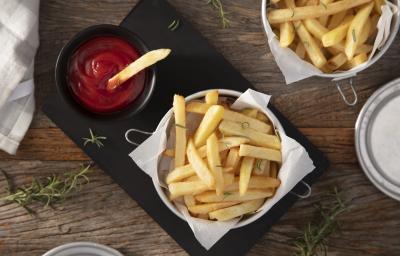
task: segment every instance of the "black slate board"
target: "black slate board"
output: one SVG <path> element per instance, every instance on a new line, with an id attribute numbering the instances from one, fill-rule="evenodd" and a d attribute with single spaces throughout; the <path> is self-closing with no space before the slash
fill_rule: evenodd
<path id="1" fill-rule="evenodd" d="M 225 88 L 243 91 L 254 87 L 236 70 L 205 40 L 200 33 L 171 6 L 165 0 L 141 0 L 122 22 L 122 26 L 137 33 L 146 42 L 150 49 L 165 48 L 171 48 L 173 54 L 164 61 L 157 65 L 158 75 L 156 89 L 150 103 L 142 113 L 128 120 L 108 122 L 91 119 L 71 108 L 56 95 L 49 96 L 43 107 L 43 111 L 79 146 L 133 198 L 137 203 L 191 255 L 244 255 L 262 235 L 287 212 L 298 198 L 289 193 L 264 216 L 252 224 L 239 229 L 232 230 L 207 251 L 198 243 L 188 225 L 173 214 L 162 202 L 157 195 L 150 178 L 140 170 L 127 155 L 135 148 L 124 141 L 124 134 L 127 129 L 134 128 L 153 131 L 161 118 L 171 106 L 173 94 L 178 93 L 184 95 L 188 95 L 201 90 L 212 88 Z M 279 119 L 284 127 L 288 135 L 301 143 L 308 151 L 317 168 L 304 179 L 309 185 L 316 180 L 329 165 L 328 160 L 273 106 L 269 106 Z M 98 134 L 107 136 L 105 147 L 100 150 L 93 146 L 83 147 L 81 138 L 87 135 L 89 126 Z M 169 31 L 166 27 L 175 19 L 179 19 L 181 23 L 180 28 L 173 32 Z M 304 192 L 304 186 L 298 185 L 294 190 L 298 193 Z"/>

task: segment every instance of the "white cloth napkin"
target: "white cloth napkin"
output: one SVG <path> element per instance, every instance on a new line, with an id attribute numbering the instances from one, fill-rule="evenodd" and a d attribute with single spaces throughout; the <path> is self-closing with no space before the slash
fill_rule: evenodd
<path id="1" fill-rule="evenodd" d="M 38 26 L 39 0 L 0 0 L 0 96 L 0 148 L 10 154 L 15 154 L 20 142 L 23 138 L 32 120 L 35 106 L 34 95 L 33 69 L 35 56 L 39 43 Z"/>

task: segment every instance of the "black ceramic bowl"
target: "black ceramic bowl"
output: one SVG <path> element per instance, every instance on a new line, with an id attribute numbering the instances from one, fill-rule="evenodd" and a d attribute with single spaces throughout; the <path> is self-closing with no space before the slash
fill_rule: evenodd
<path id="1" fill-rule="evenodd" d="M 149 101 L 155 88 L 156 76 L 156 71 L 154 66 L 147 68 L 145 72 L 145 82 L 143 90 L 139 96 L 128 106 L 122 110 L 110 113 L 94 113 L 82 106 L 79 102 L 75 100 L 69 87 L 67 74 L 69 66 L 70 58 L 73 54 L 81 45 L 89 40 L 98 36 L 105 36 L 110 35 L 118 37 L 132 44 L 140 53 L 142 55 L 149 51 L 143 41 L 135 34 L 121 27 L 107 24 L 100 25 L 96 25 L 85 29 L 77 34 L 63 47 L 58 56 L 55 69 L 55 78 L 58 92 L 66 103 L 80 112 L 90 117 L 97 119 L 124 119 L 141 112 Z"/>

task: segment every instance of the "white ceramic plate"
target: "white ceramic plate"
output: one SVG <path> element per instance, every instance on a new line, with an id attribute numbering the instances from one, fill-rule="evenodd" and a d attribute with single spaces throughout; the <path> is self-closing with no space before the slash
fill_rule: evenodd
<path id="1" fill-rule="evenodd" d="M 114 249 L 107 246 L 91 242 L 74 242 L 59 246 L 43 254 L 43 256 L 124 256 Z"/>

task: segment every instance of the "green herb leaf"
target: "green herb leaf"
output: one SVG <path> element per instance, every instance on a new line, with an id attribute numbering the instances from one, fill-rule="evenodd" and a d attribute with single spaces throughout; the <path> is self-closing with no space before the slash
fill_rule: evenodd
<path id="1" fill-rule="evenodd" d="M 356 36 L 356 32 L 355 29 L 352 29 L 352 34 L 353 42 L 356 42 L 357 40 Z"/>
<path id="2" fill-rule="evenodd" d="M 168 27 L 168 28 L 170 31 L 174 31 L 179 28 L 180 24 L 180 20 L 173 20 Z"/>
<path id="3" fill-rule="evenodd" d="M 242 122 L 241 125 L 242 129 L 245 129 L 250 127 L 250 124 L 247 122 Z"/>
<path id="4" fill-rule="evenodd" d="M 256 169 L 261 170 L 262 159 L 261 161 L 261 159 L 257 159 L 256 164 Z"/>
<path id="5" fill-rule="evenodd" d="M 31 214 L 35 212 L 27 205 L 38 202 L 44 205 L 44 207 L 51 206 L 53 204 L 62 202 L 73 192 L 79 190 L 82 185 L 90 181 L 86 175 L 89 171 L 90 165 L 86 166 L 76 173 L 69 173 L 64 175 L 64 179 L 55 175 L 50 176 L 40 179 L 33 179 L 32 183 L 28 186 L 18 187 L 14 190 L 10 190 L 8 195 L 0 199 L 13 202 L 18 204 L 26 209 Z"/>
<path id="6" fill-rule="evenodd" d="M 223 200 L 227 198 L 229 196 L 233 194 L 229 192 L 224 192 L 223 196 L 224 194 Z"/>
<path id="7" fill-rule="evenodd" d="M 181 128 L 186 129 L 186 127 L 182 125 L 178 124 L 175 124 L 175 126 Z"/>
<path id="8" fill-rule="evenodd" d="M 322 5 L 325 9 L 326 11 L 327 9 L 327 5 L 321 1 L 320 0 L 320 5 Z"/>
<path id="9" fill-rule="evenodd" d="M 227 17 L 226 19 L 226 13 L 223 8 L 223 6 L 220 0 L 209 0 L 205 3 L 214 7 L 214 9 L 218 10 L 220 19 L 221 19 L 221 23 L 223 28 L 225 28 L 229 27 L 230 23 L 230 21 Z"/>
<path id="10" fill-rule="evenodd" d="M 91 128 L 89 128 L 89 130 L 90 138 L 81 138 L 84 140 L 84 144 L 82 145 L 86 146 L 89 143 L 95 144 L 98 148 L 100 148 L 104 146 L 104 143 L 103 145 L 102 140 L 106 140 L 107 138 L 103 136 L 98 136 L 94 134 Z"/>
<path id="11" fill-rule="evenodd" d="M 303 235 L 299 236 L 297 240 L 294 243 L 296 249 L 295 256 L 309 256 L 320 255 L 319 252 L 325 252 L 322 254 L 326 255 L 327 251 L 326 242 L 331 234 L 336 231 L 338 227 L 338 223 L 336 218 L 345 211 L 347 210 L 347 206 L 345 205 L 337 188 L 334 188 L 334 192 L 329 196 L 335 200 L 327 207 L 323 207 L 320 205 L 314 205 L 319 214 L 319 222 L 315 221 L 308 223 L 304 231 Z"/>

